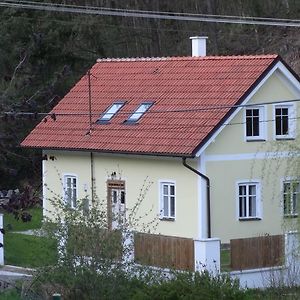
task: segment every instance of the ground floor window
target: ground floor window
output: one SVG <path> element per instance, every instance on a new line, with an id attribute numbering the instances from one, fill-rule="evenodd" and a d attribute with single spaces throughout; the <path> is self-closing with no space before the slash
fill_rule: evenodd
<path id="1" fill-rule="evenodd" d="M 260 213 L 259 215 L 260 210 L 259 203 L 260 198 L 259 189 L 259 183 L 254 183 L 250 182 L 252 183 L 239 183 L 238 186 L 238 213 L 239 219 L 253 219 L 260 218 Z"/>
<path id="2" fill-rule="evenodd" d="M 64 178 L 64 199 L 67 204 L 74 208 L 77 206 L 77 176 L 71 175 L 65 175 Z"/>
<path id="3" fill-rule="evenodd" d="M 297 206 L 299 194 L 299 181 L 293 180 L 295 181 L 284 181 L 283 184 L 283 208 L 284 216 L 296 216 L 298 215 L 297 210 Z"/>
<path id="4" fill-rule="evenodd" d="M 160 185 L 160 215 L 162 219 L 175 219 L 175 201 L 176 197 L 175 188 L 175 183 L 169 182 L 161 182 Z"/>

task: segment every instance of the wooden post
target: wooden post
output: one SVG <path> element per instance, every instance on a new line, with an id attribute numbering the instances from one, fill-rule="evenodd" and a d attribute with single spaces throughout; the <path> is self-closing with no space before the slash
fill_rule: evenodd
<path id="1" fill-rule="evenodd" d="M 4 265 L 4 241 L 3 237 L 4 233 L 3 224 L 3 214 L 0 214 L 0 265 Z"/>

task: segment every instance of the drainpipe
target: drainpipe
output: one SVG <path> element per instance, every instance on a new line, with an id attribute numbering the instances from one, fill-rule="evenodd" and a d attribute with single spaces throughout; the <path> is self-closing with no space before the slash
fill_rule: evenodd
<path id="1" fill-rule="evenodd" d="M 206 181 L 207 193 L 207 234 L 208 238 L 211 238 L 211 221 L 210 202 L 210 180 L 208 177 L 192 167 L 186 163 L 186 157 L 182 157 L 182 162 L 184 166 L 190 170 L 195 173 Z"/>
<path id="2" fill-rule="evenodd" d="M 94 199 L 95 201 L 94 196 L 94 159 L 93 152 L 91 152 L 90 155 L 90 165 L 91 181 L 91 199 L 93 205 L 94 203 Z"/>

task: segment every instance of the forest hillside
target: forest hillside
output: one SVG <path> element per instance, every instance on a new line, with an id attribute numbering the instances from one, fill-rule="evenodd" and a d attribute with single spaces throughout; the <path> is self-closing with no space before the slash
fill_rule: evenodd
<path id="1" fill-rule="evenodd" d="M 208 55 L 231 55 L 277 53 L 300 74 L 300 27 L 269 26 L 213 23 L 111 16 L 100 16 L 84 14 L 53 12 L 24 9 L 0 7 L 0 177 L 0 189 L 14 188 L 21 183 L 32 183 L 39 181 L 41 156 L 39 151 L 19 148 L 19 144 L 41 118 L 37 113 L 49 111 L 67 92 L 72 86 L 95 62 L 97 58 L 108 57 L 186 56 L 191 54 L 189 37 L 196 35 L 208 36 Z M 52 1 L 53 3 L 141 10 L 199 14 L 295 19 L 300 17 L 300 2 L 296 0 L 225 0 L 123 0 L 71 0 L 69 1 Z M 17 114 L 24 111 L 30 114 Z M 52 2 L 47 0 L 37 2 Z"/>

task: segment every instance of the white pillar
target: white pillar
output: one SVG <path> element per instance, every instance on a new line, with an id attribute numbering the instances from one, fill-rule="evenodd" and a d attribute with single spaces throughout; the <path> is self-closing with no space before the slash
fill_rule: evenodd
<path id="1" fill-rule="evenodd" d="M 123 263 L 127 264 L 128 263 L 133 263 L 134 261 L 134 233 L 130 231 L 126 231 L 122 232 L 122 238 L 123 244 L 122 259 Z"/>
<path id="2" fill-rule="evenodd" d="M 59 228 L 57 234 L 56 232 L 58 243 L 57 247 L 58 255 L 58 259 L 59 263 L 63 263 L 66 256 L 66 248 L 68 236 L 68 229 L 66 224 L 65 226 L 65 222 L 62 222 L 61 225 L 60 230 Z"/>
<path id="3" fill-rule="evenodd" d="M 300 257 L 299 244 L 300 246 L 299 239 L 299 232 L 295 231 L 292 231 L 285 234 L 285 263 L 286 269 L 285 284 L 288 286 L 300 285 Z"/>
<path id="4" fill-rule="evenodd" d="M 4 233 L 0 232 L 0 242 L 2 246 L 1 248 L 0 246 L 0 265 L 4 265 L 4 243 L 3 234 Z M 0 214 L 0 229 L 3 229 L 3 214 Z"/>
<path id="5" fill-rule="evenodd" d="M 220 273 L 220 239 L 216 238 L 210 238 L 208 239 L 204 239 L 194 240 L 194 244 L 195 266 L 195 271 L 203 271 L 207 270 L 210 274 L 216 275 Z"/>

